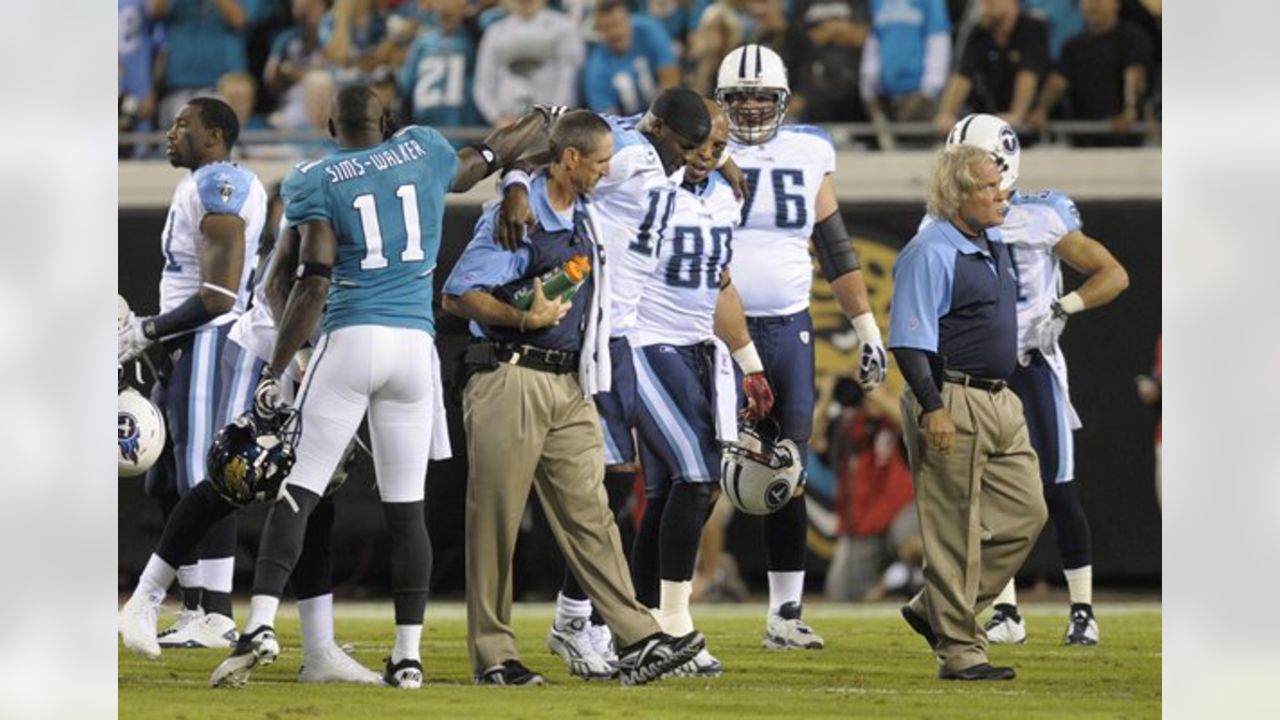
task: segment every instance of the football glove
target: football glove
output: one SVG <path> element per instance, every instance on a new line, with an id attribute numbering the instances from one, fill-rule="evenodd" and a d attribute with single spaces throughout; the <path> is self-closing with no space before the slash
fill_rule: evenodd
<path id="1" fill-rule="evenodd" d="M 574 109 L 564 105 L 550 105 L 536 104 L 532 106 L 533 110 L 543 115 L 544 123 L 549 129 L 560 117 Z"/>
<path id="2" fill-rule="evenodd" d="M 143 322 L 134 313 L 130 312 L 122 324 L 118 326 L 118 364 L 124 364 L 136 358 L 151 344 L 152 340 L 146 336 L 143 330 Z"/>
<path id="3" fill-rule="evenodd" d="M 1058 346 L 1058 341 L 1067 323 L 1068 315 L 1062 308 L 1059 302 L 1055 300 L 1051 305 L 1049 312 L 1037 319 L 1033 326 L 1033 339 L 1041 353 L 1046 356 L 1051 356 L 1056 354 Z"/>
<path id="4" fill-rule="evenodd" d="M 258 419 L 269 426 L 281 416 L 284 409 L 284 404 L 278 379 L 268 370 L 264 370 L 254 395 L 254 413 Z"/>
<path id="5" fill-rule="evenodd" d="M 759 420 L 769 415 L 774 404 L 774 396 L 768 381 L 762 372 L 743 375 L 742 385 L 744 393 L 748 401 L 748 406 L 745 411 L 745 416 L 751 420 Z"/>
<path id="6" fill-rule="evenodd" d="M 870 391 L 885 381 L 887 369 L 887 356 L 885 348 L 882 342 L 878 340 L 873 342 L 862 342 L 859 364 L 858 383 L 864 391 Z"/>

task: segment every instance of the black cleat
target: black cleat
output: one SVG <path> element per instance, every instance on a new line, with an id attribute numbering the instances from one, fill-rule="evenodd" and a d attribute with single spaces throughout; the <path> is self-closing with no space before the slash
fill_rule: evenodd
<path id="1" fill-rule="evenodd" d="M 403 689 L 417 689 L 421 687 L 423 680 L 423 667 L 420 660 L 405 658 L 394 664 L 388 656 L 385 660 L 385 668 L 383 676 L 383 681 L 386 685 Z"/>
<path id="2" fill-rule="evenodd" d="M 663 633 L 656 633 L 620 651 L 620 669 L 621 681 L 624 686 L 641 685 L 659 679 L 684 665 L 694 658 L 706 645 L 705 637 L 696 630 L 688 634 L 677 638 Z"/>
<path id="3" fill-rule="evenodd" d="M 908 605 L 904 605 L 901 609 L 901 614 L 903 618 L 913 630 L 924 638 L 929 645 L 931 650 L 937 649 L 938 644 L 938 639 L 936 635 L 933 631 L 927 619 L 919 615 Z"/>
<path id="4" fill-rule="evenodd" d="M 482 685 L 539 686 L 545 684 L 543 676 L 527 668 L 518 660 L 513 659 L 489 668 L 482 672 L 475 675 L 475 684 Z"/>
<path id="5" fill-rule="evenodd" d="M 985 662 L 957 671 L 939 673 L 939 678 L 945 680 L 981 681 L 992 680 L 1011 680 L 1016 677 L 1016 673 L 1012 667 L 997 667 Z"/>

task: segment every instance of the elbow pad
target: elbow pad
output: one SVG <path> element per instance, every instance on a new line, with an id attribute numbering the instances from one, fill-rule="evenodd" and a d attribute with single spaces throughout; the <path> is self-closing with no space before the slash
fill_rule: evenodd
<path id="1" fill-rule="evenodd" d="M 838 211 L 815 225 L 813 238 L 819 264 L 825 278 L 829 283 L 846 274 L 860 269 L 860 262 L 845 228 L 841 214 Z"/>

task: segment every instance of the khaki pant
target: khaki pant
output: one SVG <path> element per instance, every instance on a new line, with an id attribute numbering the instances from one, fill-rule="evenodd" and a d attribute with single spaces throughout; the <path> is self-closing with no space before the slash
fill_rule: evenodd
<path id="1" fill-rule="evenodd" d="M 650 613 L 636 601 L 620 538 L 603 483 L 603 442 L 594 403 L 584 398 L 575 374 L 548 373 L 503 363 L 495 370 L 474 375 L 466 386 L 463 403 L 469 464 L 466 510 L 466 556 L 468 639 L 471 662 L 477 672 L 520 657 L 511 625 L 513 556 L 520 523 L 532 485 L 536 489 L 554 536 L 574 574 L 623 647 L 661 630 Z"/>
<path id="2" fill-rule="evenodd" d="M 956 441 L 947 455 L 932 447 L 918 423 L 923 410 L 909 390 L 902 396 L 904 433 L 913 474 L 924 549 L 925 589 L 908 603 L 915 612 L 928 619 L 940 642 L 935 651 L 943 672 L 955 672 L 986 661 L 987 638 L 976 617 L 991 602 L 1022 565 L 1047 519 L 1036 453 L 1030 445 L 1020 400 L 1008 389 L 995 393 L 945 382 L 941 396 L 956 428 Z"/>

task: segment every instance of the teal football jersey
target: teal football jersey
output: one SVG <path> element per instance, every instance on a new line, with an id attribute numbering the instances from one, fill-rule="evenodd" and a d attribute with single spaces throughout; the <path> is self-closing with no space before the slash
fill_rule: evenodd
<path id="1" fill-rule="evenodd" d="M 377 325 L 418 328 L 434 334 L 432 294 L 446 195 L 452 186 L 457 162 L 455 150 L 436 129 L 409 125 L 382 144 L 357 150 L 341 149 L 319 161 L 298 165 L 285 180 L 282 189 L 288 223 L 292 226 L 322 219 L 333 227 L 338 239 L 338 251 L 327 301 L 324 332 L 354 325 Z"/>

